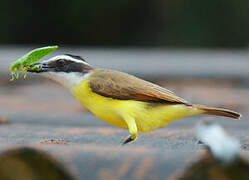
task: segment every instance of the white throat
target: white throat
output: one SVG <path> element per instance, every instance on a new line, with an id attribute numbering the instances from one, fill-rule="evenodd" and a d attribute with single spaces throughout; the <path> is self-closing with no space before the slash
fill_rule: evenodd
<path id="1" fill-rule="evenodd" d="M 51 72 L 41 73 L 45 76 L 57 82 L 63 86 L 67 89 L 71 91 L 76 87 L 85 79 L 91 74 L 91 71 L 85 74 L 84 74 L 77 72 L 68 72 L 70 73 L 62 72 Z"/>

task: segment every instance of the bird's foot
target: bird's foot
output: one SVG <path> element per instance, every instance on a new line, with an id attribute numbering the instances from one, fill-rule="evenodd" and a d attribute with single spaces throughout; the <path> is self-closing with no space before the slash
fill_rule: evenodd
<path id="1" fill-rule="evenodd" d="M 125 140 L 122 144 L 123 145 L 124 145 L 137 139 L 137 135 L 135 134 L 136 135 L 132 135 Z"/>

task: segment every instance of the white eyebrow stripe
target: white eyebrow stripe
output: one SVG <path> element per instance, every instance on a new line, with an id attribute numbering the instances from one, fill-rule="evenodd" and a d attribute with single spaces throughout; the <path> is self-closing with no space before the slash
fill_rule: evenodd
<path id="1" fill-rule="evenodd" d="M 59 55 L 57 56 L 56 56 L 50 59 L 43 61 L 45 63 L 58 60 L 61 59 L 70 60 L 75 62 L 84 64 L 89 65 L 89 64 L 81 60 L 76 59 L 66 55 Z"/>

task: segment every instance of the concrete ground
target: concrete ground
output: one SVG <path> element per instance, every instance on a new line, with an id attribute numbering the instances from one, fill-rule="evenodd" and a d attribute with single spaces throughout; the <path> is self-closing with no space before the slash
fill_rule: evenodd
<path id="1" fill-rule="evenodd" d="M 234 75 L 223 76 L 219 75 L 215 78 L 209 76 L 207 72 L 201 75 L 197 73 L 191 76 L 176 76 L 170 75 L 170 78 L 164 74 L 156 75 L 156 71 L 146 78 L 151 80 L 174 91 L 180 96 L 185 98 L 190 102 L 229 108 L 241 112 L 243 116 L 242 120 L 232 120 L 228 118 L 206 116 L 202 115 L 198 116 L 185 118 L 171 123 L 166 127 L 154 131 L 146 134 L 140 133 L 138 140 L 125 146 L 121 146 L 121 142 L 125 140 L 128 136 L 128 131 L 110 125 L 98 119 L 87 111 L 71 94 L 61 87 L 53 82 L 42 79 L 37 76 L 30 76 L 25 80 L 19 80 L 9 83 L 6 67 L 0 71 L 0 123 L 0 152 L 15 147 L 26 146 L 33 147 L 44 150 L 50 153 L 66 166 L 74 175 L 78 179 L 166 179 L 175 172 L 185 167 L 198 157 L 200 157 L 202 152 L 202 146 L 197 144 L 197 140 L 195 136 L 195 126 L 199 121 L 207 119 L 220 123 L 230 134 L 240 140 L 241 144 L 241 151 L 242 155 L 249 159 L 249 92 L 248 77 L 245 76 L 247 72 L 234 73 Z M 133 72 L 132 67 L 129 71 L 129 64 L 126 72 Z M 5 67 L 9 60 L 4 62 Z M 241 68 L 246 65 L 242 63 Z M 184 74 L 184 70 L 179 73 Z M 143 72 L 139 75 L 143 77 Z"/>

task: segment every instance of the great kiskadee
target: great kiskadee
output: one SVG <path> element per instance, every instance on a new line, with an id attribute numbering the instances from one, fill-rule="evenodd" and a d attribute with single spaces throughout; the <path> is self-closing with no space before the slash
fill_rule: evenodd
<path id="1" fill-rule="evenodd" d="M 164 127 L 171 121 L 188 116 L 200 114 L 207 114 L 230 117 L 232 118 L 239 119 L 241 115 L 238 113 L 230 110 L 205 106 L 203 105 L 194 105 L 177 96 L 172 92 L 164 88 L 152 83 L 122 72 L 114 70 L 98 68 L 92 66 L 79 56 L 67 54 L 63 55 L 59 55 L 41 63 L 37 63 L 32 66 L 40 67 L 34 70 L 29 70 L 29 72 L 40 73 L 60 83 L 66 88 L 91 112 L 99 118 L 111 124 L 119 127 L 128 129 L 131 136 L 124 141 L 125 144 L 138 138 L 138 131 L 144 132 L 148 132 L 161 127 Z"/>

